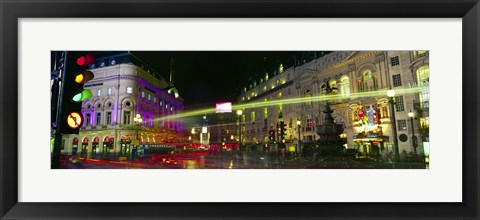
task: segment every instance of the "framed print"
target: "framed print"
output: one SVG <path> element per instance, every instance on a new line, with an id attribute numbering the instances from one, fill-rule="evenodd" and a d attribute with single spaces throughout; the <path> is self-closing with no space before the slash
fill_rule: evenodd
<path id="1" fill-rule="evenodd" d="M 1 211 L 2 219 L 98 219 L 102 218 L 153 219 L 274 219 L 278 218 L 295 219 L 478 219 L 478 74 L 479 6 L 477 0 L 461 1 L 269 1 L 247 2 L 225 1 L 105 1 L 40 1 L 2 1 L 1 72 Z"/>

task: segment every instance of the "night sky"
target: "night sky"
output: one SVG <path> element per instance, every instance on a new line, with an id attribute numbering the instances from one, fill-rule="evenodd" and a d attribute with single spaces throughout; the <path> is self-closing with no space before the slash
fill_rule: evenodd
<path id="1" fill-rule="evenodd" d="M 294 58 L 301 58 L 305 53 L 297 51 L 129 51 L 141 59 L 159 73 L 167 80 L 169 80 L 170 62 L 172 57 L 174 61 L 173 69 L 175 73 L 174 78 L 174 84 L 178 90 L 180 95 L 184 100 L 185 108 L 208 107 L 214 106 L 215 102 L 230 101 L 235 103 L 238 96 L 242 88 L 247 85 L 249 79 L 259 79 L 264 76 L 267 71 L 270 76 L 273 71 L 281 62 L 286 69 L 294 63 Z M 51 66 L 53 70 L 55 57 L 53 51 L 51 54 Z M 116 52 L 98 51 L 93 51 L 93 53 L 107 54 Z"/>
<path id="2" fill-rule="evenodd" d="M 214 106 L 214 102 L 225 101 L 235 101 L 242 87 L 247 84 L 248 79 L 257 74 L 256 80 L 267 72 L 271 73 L 275 66 L 291 58 L 295 54 L 301 54 L 301 52 L 289 51 L 291 52 L 255 52 L 257 51 L 249 52 L 239 51 L 235 52 L 211 51 L 206 52 L 198 51 L 190 52 L 186 51 L 178 52 L 164 52 L 144 51 L 140 52 L 131 52 L 142 59 L 169 81 L 170 61 L 172 56 L 174 60 L 174 83 L 184 101 L 186 107 Z"/>

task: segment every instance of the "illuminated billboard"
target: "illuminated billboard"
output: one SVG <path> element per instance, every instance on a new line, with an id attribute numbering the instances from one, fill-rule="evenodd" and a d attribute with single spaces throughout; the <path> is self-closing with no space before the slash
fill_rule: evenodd
<path id="1" fill-rule="evenodd" d="M 216 103 L 216 113 L 231 113 L 232 111 L 232 106 L 231 102 L 222 102 L 220 103 Z"/>

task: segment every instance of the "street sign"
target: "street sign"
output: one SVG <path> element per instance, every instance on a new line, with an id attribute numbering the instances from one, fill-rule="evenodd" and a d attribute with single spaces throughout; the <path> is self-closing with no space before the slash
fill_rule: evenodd
<path id="1" fill-rule="evenodd" d="M 296 146 L 289 146 L 288 151 L 291 152 L 295 152 L 296 150 Z"/>
<path id="2" fill-rule="evenodd" d="M 70 128 L 75 129 L 79 128 L 82 124 L 83 122 L 83 118 L 80 113 L 75 112 L 71 112 L 67 117 L 67 124 Z"/>

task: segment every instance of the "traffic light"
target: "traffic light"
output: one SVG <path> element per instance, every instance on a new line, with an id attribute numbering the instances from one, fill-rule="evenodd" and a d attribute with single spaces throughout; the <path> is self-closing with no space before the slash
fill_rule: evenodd
<path id="1" fill-rule="evenodd" d="M 68 134 L 78 134 L 84 120 L 81 112 L 82 102 L 91 97 L 93 93 L 89 90 L 83 88 L 84 84 L 94 78 L 93 72 L 86 70 L 87 66 L 96 61 L 92 54 L 81 52 L 66 52 L 64 72 L 62 76 L 61 111 L 59 120 L 56 124 L 60 125 L 59 133 Z"/>
<path id="2" fill-rule="evenodd" d="M 283 140 L 285 139 L 286 133 L 286 125 L 283 121 L 281 122 L 280 123 L 280 139 Z"/>
<path id="3" fill-rule="evenodd" d="M 221 138 L 222 142 L 226 142 L 226 131 L 223 129 L 222 128 L 221 134 Z"/>
<path id="4" fill-rule="evenodd" d="M 275 141 L 275 130 L 270 130 L 269 133 L 269 140 L 271 141 Z"/>

